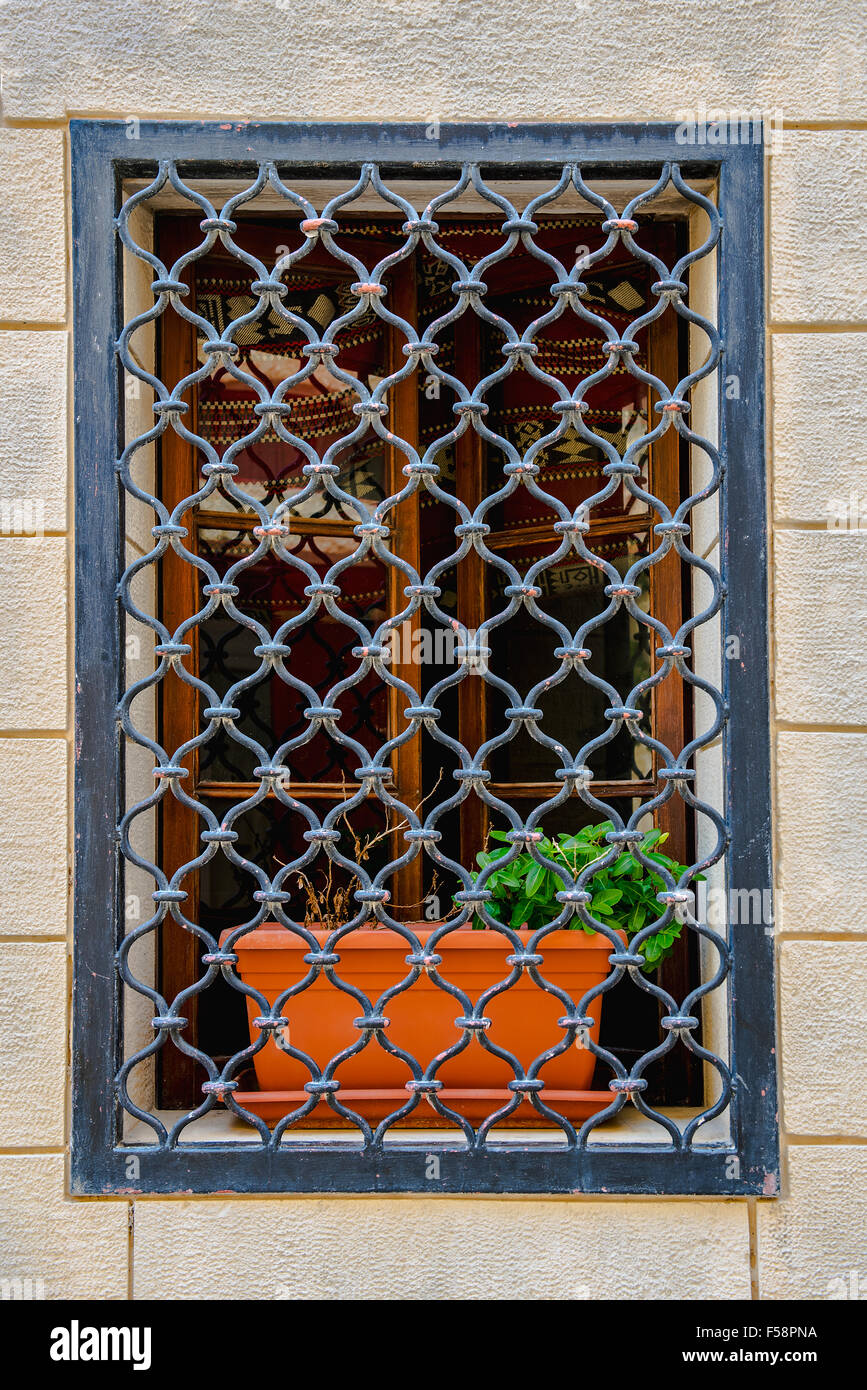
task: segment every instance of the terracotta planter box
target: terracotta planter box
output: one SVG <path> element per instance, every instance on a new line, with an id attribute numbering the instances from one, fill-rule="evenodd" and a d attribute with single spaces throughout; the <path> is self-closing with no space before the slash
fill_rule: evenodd
<path id="1" fill-rule="evenodd" d="M 489 1041 L 515 1054 L 525 1070 L 536 1057 L 562 1040 L 564 1034 L 557 1021 L 565 1012 L 562 1000 L 538 987 L 524 972 L 517 983 L 485 1005 Z M 352 1022 L 364 1012 L 358 1001 L 335 987 L 322 972 L 314 983 L 283 1005 L 290 1045 L 310 1055 L 323 1070 L 330 1059 L 358 1042 L 361 1033 Z M 392 1044 L 412 1054 L 423 1067 L 462 1038 L 454 1020 L 462 1013 L 459 1002 L 423 973 L 411 987 L 388 1001 L 384 1011 L 391 1023 L 384 1034 Z M 473 1121 L 485 1118 L 511 1098 L 512 1068 L 473 1039 L 463 1051 L 442 1065 L 435 1074 L 443 1083 L 442 1102 Z M 411 1071 L 405 1062 L 385 1051 L 374 1038 L 360 1053 L 342 1062 L 336 1071 L 342 1103 L 375 1121 L 406 1104 Z M 513 952 L 509 942 L 496 931 L 457 929 L 437 945 L 440 977 L 462 989 L 473 1002 L 512 972 L 505 958 Z M 363 991 L 371 1003 L 408 974 L 409 945 L 397 932 L 382 930 L 356 930 L 337 944 L 339 978 Z M 239 976 L 273 1002 L 284 989 L 304 978 L 309 968 L 302 959 L 310 947 L 280 927 L 260 927 L 236 943 Z M 562 929 L 544 938 L 542 976 L 569 994 L 574 1003 L 607 976 L 612 945 L 606 937 Z M 238 1102 L 273 1122 L 308 1099 L 303 1085 L 311 1079 L 309 1069 L 285 1053 L 272 1036 L 253 1059 L 260 1092 L 237 1093 Z M 581 1119 L 611 1103 L 611 1094 L 590 1092 L 596 1057 L 587 1047 L 573 1046 L 543 1067 L 544 1099 L 569 1119 Z M 514 1123 L 546 1123 L 527 1101 L 516 1112 Z M 340 1118 L 323 1103 L 307 1123 L 340 1124 Z M 422 1100 L 412 1117 L 428 1126 L 437 1122 L 436 1112 Z M 598 1040 L 602 998 L 592 1001 L 593 1041 Z M 251 1021 L 261 1013 L 254 1000 L 247 1000 L 252 1040 L 261 1035 Z M 424 944 L 433 929 L 416 925 L 412 928 Z M 329 933 L 314 931 L 323 946 Z"/>

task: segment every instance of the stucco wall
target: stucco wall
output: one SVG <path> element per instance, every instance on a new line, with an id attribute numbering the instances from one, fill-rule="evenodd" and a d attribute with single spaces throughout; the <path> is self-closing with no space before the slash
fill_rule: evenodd
<path id="1" fill-rule="evenodd" d="M 859 609 L 867 555 L 867 531 L 826 529 L 828 505 L 855 491 L 867 511 L 867 448 L 859 415 L 867 372 L 867 131 L 863 117 L 865 11 L 851 0 L 763 3 L 610 0 L 603 10 L 585 0 L 494 1 L 482 9 L 452 0 L 281 3 L 148 0 L 109 8 L 90 0 L 3 5 L 0 243 L 0 498 L 43 497 L 45 539 L 0 536 L 0 1047 L 0 1277 L 44 1278 L 47 1297 L 579 1297 L 590 1296 L 823 1298 L 856 1270 L 867 1289 L 867 1109 L 864 1102 L 867 971 L 867 861 L 858 827 L 867 822 L 867 626 Z M 784 1175 L 778 1201 L 443 1199 L 70 1200 L 66 1195 L 70 810 L 66 793 L 70 743 L 69 626 L 61 603 L 70 571 L 68 118 L 72 115 L 209 118 L 615 120 L 671 119 L 679 108 L 780 110 L 787 129 L 770 159 L 769 329 L 775 792 Z M 266 1288 L 255 1271 L 264 1250 L 275 1278 Z"/>

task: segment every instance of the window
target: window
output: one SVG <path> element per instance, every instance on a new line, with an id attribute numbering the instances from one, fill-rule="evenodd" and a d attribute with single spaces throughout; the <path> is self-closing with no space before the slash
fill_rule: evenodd
<path id="1" fill-rule="evenodd" d="M 769 887 L 760 305 L 761 150 L 731 146 L 698 163 L 669 132 L 443 129 L 434 147 L 416 130 L 301 133 L 290 127 L 261 130 L 250 154 L 240 133 L 141 126 L 133 151 L 110 122 L 74 124 L 78 423 L 79 858 L 77 884 L 75 1173 L 82 1190 L 129 1185 L 129 1161 L 145 1190 L 280 1190 L 768 1191 L 775 1174 L 771 945 L 765 922 L 717 908 Z M 105 270 L 110 216 L 118 217 L 117 280 Z"/>

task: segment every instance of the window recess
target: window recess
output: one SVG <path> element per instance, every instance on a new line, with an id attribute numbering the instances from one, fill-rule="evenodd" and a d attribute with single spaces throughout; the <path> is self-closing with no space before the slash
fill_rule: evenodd
<path id="1" fill-rule="evenodd" d="M 182 1172 L 194 1190 L 430 1190 L 423 1156 L 434 1155 L 441 1190 L 769 1191 L 774 1176 L 769 937 L 762 924 L 722 921 L 705 910 L 730 885 L 761 889 L 767 883 L 767 717 L 761 469 L 761 358 L 755 328 L 761 269 L 748 228 L 760 218 L 761 158 L 748 146 L 692 167 L 661 131 L 643 132 L 628 158 L 617 138 L 556 135 L 562 158 L 511 135 L 454 134 L 462 157 L 426 154 L 424 177 L 383 151 L 356 132 L 327 175 L 291 154 L 279 127 L 242 176 L 207 148 L 174 152 L 153 126 L 133 161 L 113 148 L 111 125 L 76 124 L 78 341 L 98 313 L 82 170 L 111 168 L 119 180 L 117 376 L 79 435 L 79 482 L 105 463 L 113 397 L 122 423 L 113 503 L 98 499 L 122 557 L 109 593 L 82 533 L 79 642 L 97 631 L 124 655 L 115 750 L 106 745 L 107 674 L 80 644 L 83 735 L 78 814 L 88 817 L 79 878 L 79 946 L 91 958 L 114 957 L 109 994 L 78 988 L 76 1028 L 99 1026 L 96 1044 L 78 1030 L 79 1113 L 100 1093 L 112 1096 L 98 1135 L 78 1136 L 82 1190 L 98 1167 L 113 1184 L 130 1158 L 154 1191 Z M 115 787 L 117 875 L 107 885 L 111 932 L 93 927 L 93 896 L 104 860 L 93 808 Z M 722 389 L 724 347 L 743 384 L 737 407 Z M 96 366 L 79 347 L 77 388 L 85 400 Z M 724 656 L 733 635 L 754 655 L 735 672 Z M 763 1079 L 765 1097 L 745 1096 L 734 1076 Z M 720 217 L 728 197 L 741 220 Z"/>

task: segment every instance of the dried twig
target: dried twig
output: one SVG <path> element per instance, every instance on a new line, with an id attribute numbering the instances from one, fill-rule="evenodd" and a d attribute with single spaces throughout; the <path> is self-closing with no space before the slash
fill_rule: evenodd
<path id="1" fill-rule="evenodd" d="M 324 880 L 320 889 L 303 870 L 291 870 L 289 877 L 297 880 L 304 894 L 306 902 L 305 925 L 321 924 L 327 931 L 337 930 L 352 914 L 352 883 L 337 885 L 334 881 L 334 862 L 329 854 L 327 870 L 319 870 Z M 395 825 L 389 825 L 390 808 L 386 808 L 386 827 L 378 833 L 360 836 L 345 812 L 339 817 L 345 825 L 353 846 L 355 862 L 360 865 L 367 862 L 373 849 L 383 840 L 397 834 L 410 824 L 405 817 Z M 413 809 L 416 814 L 437 790 L 443 774 L 441 770 L 435 784 Z M 423 905 L 424 899 L 420 903 L 406 904 L 391 904 L 392 908 L 407 910 Z M 440 881 L 435 870 L 431 892 L 435 891 Z M 275 856 L 275 860 L 282 868 L 286 863 Z M 342 780 L 343 791 L 346 795 L 345 775 Z"/>

